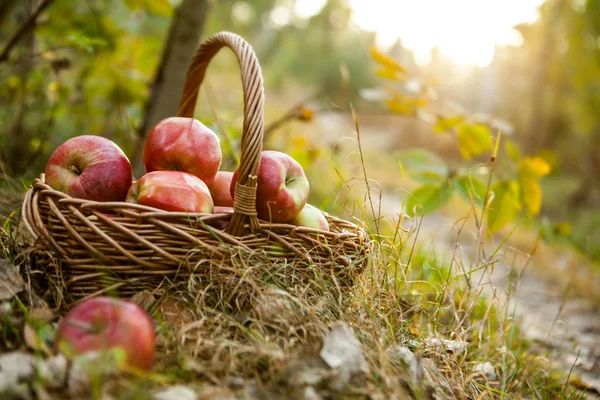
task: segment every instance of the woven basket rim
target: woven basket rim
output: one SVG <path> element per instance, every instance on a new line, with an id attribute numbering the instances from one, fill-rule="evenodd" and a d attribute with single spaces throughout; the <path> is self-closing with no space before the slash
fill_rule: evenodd
<path id="1" fill-rule="evenodd" d="M 143 286 L 156 281 L 152 279 L 165 271 L 179 275 L 181 264 L 187 262 L 189 255 L 185 253 L 190 246 L 197 246 L 196 259 L 206 257 L 206 263 L 220 263 L 221 274 L 231 269 L 221 263 L 228 258 L 233 269 L 235 253 L 242 251 L 259 252 L 263 251 L 277 263 L 278 257 L 290 257 L 307 265 L 314 265 L 335 276 L 352 281 L 356 273 L 360 273 L 368 261 L 373 242 L 362 221 L 355 223 L 323 212 L 333 229 L 329 231 L 283 223 L 274 223 L 260 219 L 256 216 L 256 185 L 264 132 L 264 91 L 261 70 L 254 52 L 249 44 L 238 35 L 228 32 L 220 32 L 210 37 L 199 46 L 189 68 L 177 116 L 192 118 L 200 87 L 209 62 L 221 48 L 228 47 L 235 53 L 240 64 L 244 99 L 244 116 L 239 173 L 235 191 L 233 214 L 178 213 L 127 202 L 100 202 L 74 198 L 47 185 L 44 173 L 35 179 L 25 196 L 22 206 L 22 219 L 27 230 L 34 240 L 44 245 L 39 253 L 61 279 L 66 275 L 71 283 L 79 284 L 90 297 L 106 291 L 103 285 L 113 288 Z M 127 276 L 127 284 L 115 282 L 112 276 L 105 282 L 99 282 L 107 269 L 116 276 Z M 282 246 L 285 252 L 280 255 L 262 247 Z M 226 222 L 225 229 L 213 227 L 212 222 Z M 119 216 L 113 219 L 105 214 L 107 209 Z M 204 271 L 207 280 L 214 271 Z M 47 258 L 58 257 L 58 265 Z M 178 240 L 185 244 L 182 249 L 177 247 Z M 197 274 L 196 270 L 188 270 L 186 274 Z M 140 273 L 132 278 L 126 274 Z"/>

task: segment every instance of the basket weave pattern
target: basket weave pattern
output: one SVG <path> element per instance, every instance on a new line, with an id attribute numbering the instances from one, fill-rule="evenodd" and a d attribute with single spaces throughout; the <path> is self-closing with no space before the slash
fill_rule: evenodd
<path id="1" fill-rule="evenodd" d="M 68 304 L 88 297 L 111 292 L 127 297 L 145 289 L 156 290 L 194 279 L 207 289 L 215 282 L 221 282 L 214 290 L 234 293 L 242 280 L 244 266 L 260 272 L 265 282 L 273 281 L 280 285 L 294 285 L 308 276 L 337 279 L 341 284 L 350 284 L 366 263 L 370 247 L 370 241 L 364 230 L 353 223 L 328 215 L 331 232 L 284 224 L 277 224 L 258 220 L 255 207 L 256 175 L 262 150 L 264 97 L 261 71 L 252 48 L 240 36 L 224 31 L 211 37 L 200 46 L 190 65 L 177 116 L 192 117 L 199 89 L 211 58 L 224 46 L 231 48 L 237 56 L 240 64 L 244 94 L 244 118 L 239 179 L 234 191 L 234 214 L 197 214 L 168 212 L 135 204 L 119 202 L 97 202 L 73 198 L 46 185 L 43 174 L 35 180 L 24 199 L 22 213 L 24 225 L 38 244 L 33 254 L 36 268 L 44 272 L 49 285 L 59 289 Z"/>

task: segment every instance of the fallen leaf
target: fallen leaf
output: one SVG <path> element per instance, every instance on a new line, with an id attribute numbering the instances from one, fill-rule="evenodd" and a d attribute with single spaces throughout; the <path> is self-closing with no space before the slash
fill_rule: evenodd
<path id="1" fill-rule="evenodd" d="M 44 338 L 46 335 L 41 334 L 40 331 L 45 328 L 43 326 L 37 330 L 32 327 L 29 323 L 25 323 L 23 333 L 24 340 L 26 345 L 33 350 L 40 351 L 49 356 L 53 353 L 50 347 Z"/>
<path id="2" fill-rule="evenodd" d="M 18 294 L 25 289 L 25 283 L 18 272 L 14 268 L 12 264 L 9 260 L 4 259 L 0 259 L 0 300 L 8 300 L 14 297 Z"/>

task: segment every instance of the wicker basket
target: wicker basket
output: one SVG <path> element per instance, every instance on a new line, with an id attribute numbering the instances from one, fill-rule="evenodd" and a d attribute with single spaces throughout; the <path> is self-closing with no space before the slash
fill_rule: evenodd
<path id="1" fill-rule="evenodd" d="M 235 52 L 240 65 L 244 96 L 244 117 L 239 179 L 235 189 L 233 214 L 196 214 L 169 212 L 124 202 L 96 202 L 73 198 L 46 185 L 43 174 L 35 180 L 24 199 L 22 213 L 24 224 L 37 243 L 33 252 L 34 268 L 56 300 L 67 307 L 84 298 L 109 293 L 128 297 L 142 290 L 161 290 L 185 284 L 205 294 L 209 292 L 217 293 L 220 302 L 239 303 L 240 290 L 252 282 L 288 287 L 310 279 L 333 279 L 342 285 L 349 285 L 366 264 L 371 243 L 365 231 L 357 225 L 328 215 L 331 232 L 283 224 L 275 224 L 257 219 L 255 206 L 256 176 L 262 150 L 264 97 L 261 70 L 251 46 L 239 36 L 228 32 L 221 32 L 211 37 L 200 46 L 193 59 L 187 75 L 178 113 L 181 117 L 192 117 L 200 87 L 210 60 L 225 45 Z"/>

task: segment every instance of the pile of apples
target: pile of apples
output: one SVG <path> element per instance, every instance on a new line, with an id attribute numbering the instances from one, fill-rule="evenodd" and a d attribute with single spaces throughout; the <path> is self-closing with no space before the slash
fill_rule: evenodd
<path id="1" fill-rule="evenodd" d="M 153 207 L 167 211 L 197 213 L 233 213 L 233 195 L 239 171 L 220 171 L 222 156 L 218 135 L 194 118 L 171 117 L 161 121 L 153 127 L 146 140 L 143 151 L 143 164 L 147 173 L 134 182 L 131 164 L 123 151 L 112 141 L 101 136 L 83 135 L 69 139 L 57 148 L 48 161 L 45 172 L 45 180 L 48 185 L 73 197 L 96 201 L 125 201 Z M 256 207 L 258 218 L 276 223 L 285 223 L 328 231 L 329 225 L 323 213 L 317 208 L 307 203 L 309 195 L 309 183 L 301 165 L 289 155 L 275 151 L 263 151 L 257 177 Z"/>

